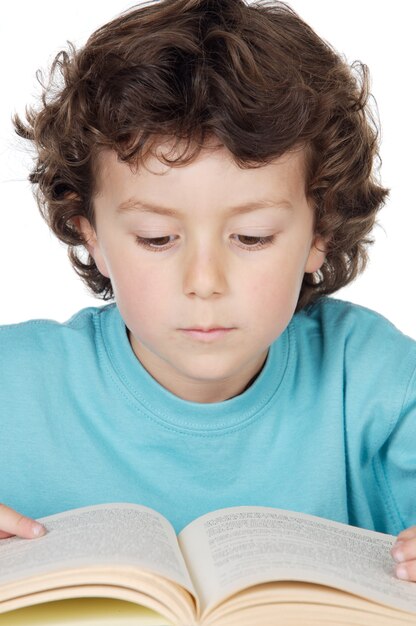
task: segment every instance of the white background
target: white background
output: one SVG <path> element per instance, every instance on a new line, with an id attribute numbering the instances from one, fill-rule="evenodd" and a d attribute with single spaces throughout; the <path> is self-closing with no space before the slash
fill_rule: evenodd
<path id="1" fill-rule="evenodd" d="M 34 75 L 38 68 L 47 69 L 55 55 L 70 40 L 77 46 L 82 45 L 91 32 L 133 4 L 120 0 L 107 0 L 102 3 L 79 0 L 63 3 L 50 0 L 24 1 L 2 5 L 0 30 L 2 93 L 0 101 L 0 184 L 1 194 L 0 217 L 0 270 L 1 288 L 0 325 L 35 318 L 46 318 L 64 321 L 81 308 L 106 304 L 91 295 L 72 269 L 66 254 L 66 247 L 51 234 L 38 211 L 27 178 L 31 162 L 21 142 L 13 132 L 10 117 L 15 111 L 23 115 L 26 104 L 32 104 L 41 91 Z M 351 0 L 342 3 L 331 0 L 292 0 L 289 4 L 325 39 L 351 62 L 358 58 L 370 67 L 371 90 L 376 100 L 381 126 L 381 183 L 391 189 L 391 195 L 379 216 L 379 225 L 374 232 L 376 242 L 370 249 L 370 262 L 365 272 L 351 285 L 338 292 L 336 296 L 374 309 L 388 318 L 405 333 L 416 338 L 416 298 L 414 293 L 416 217 L 414 197 L 416 132 L 415 127 L 415 55 L 414 21 L 410 15 L 411 2 L 404 0 L 373 2 L 366 0 Z"/>

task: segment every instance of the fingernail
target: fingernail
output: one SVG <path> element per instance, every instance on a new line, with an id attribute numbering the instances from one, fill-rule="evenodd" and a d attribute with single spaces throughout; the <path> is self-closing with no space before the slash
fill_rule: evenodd
<path id="1" fill-rule="evenodd" d="M 395 561 L 400 563 L 401 562 L 405 561 L 405 558 L 403 553 L 400 549 L 394 548 L 392 551 L 392 555 Z"/>
<path id="2" fill-rule="evenodd" d="M 35 521 L 32 525 L 32 533 L 34 537 L 39 537 L 45 534 L 46 532 L 46 530 L 44 526 L 36 522 Z"/>
<path id="3" fill-rule="evenodd" d="M 404 580 L 408 580 L 409 578 L 407 570 L 405 566 L 401 565 L 399 565 L 396 569 L 396 573 L 397 577 Z"/>

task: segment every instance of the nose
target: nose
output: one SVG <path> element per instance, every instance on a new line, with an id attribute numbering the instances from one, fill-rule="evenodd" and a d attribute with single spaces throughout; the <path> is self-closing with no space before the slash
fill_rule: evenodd
<path id="1" fill-rule="evenodd" d="M 183 281 L 184 293 L 188 295 L 195 295 L 201 298 L 208 298 L 213 295 L 224 294 L 227 288 L 226 271 L 226 259 L 223 251 L 213 242 L 205 242 L 196 243 L 191 246 L 186 256 L 183 274 Z"/>

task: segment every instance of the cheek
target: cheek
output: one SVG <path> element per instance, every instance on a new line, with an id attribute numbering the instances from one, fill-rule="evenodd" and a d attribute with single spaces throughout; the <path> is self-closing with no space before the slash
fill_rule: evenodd
<path id="1" fill-rule="evenodd" d="M 166 316 L 166 294 L 155 279 L 142 268 L 140 270 L 136 268 L 131 272 L 125 272 L 122 267 L 113 273 L 113 289 L 118 308 L 125 323 L 135 338 L 145 345 L 150 345 L 156 340 L 155 331 L 163 323 Z"/>
<path id="2" fill-rule="evenodd" d="M 167 294 L 166 289 L 166 281 L 160 274 L 155 272 L 147 263 L 138 263 L 137 258 L 118 254 L 113 257 L 113 262 L 109 264 L 109 271 L 116 301 L 121 313 L 125 315 L 125 319 L 129 321 L 134 325 L 145 323 L 149 319 L 155 319 L 166 307 Z"/>
<path id="3" fill-rule="evenodd" d="M 256 272 L 256 275 L 252 277 L 251 285 L 246 287 L 245 292 L 249 295 L 248 302 L 253 312 L 263 319 L 265 324 L 271 327 L 275 326 L 277 330 L 280 330 L 288 324 L 296 308 L 302 282 L 303 274 L 298 267 L 280 265 L 276 264 L 276 268 L 272 267 L 265 270 Z"/>

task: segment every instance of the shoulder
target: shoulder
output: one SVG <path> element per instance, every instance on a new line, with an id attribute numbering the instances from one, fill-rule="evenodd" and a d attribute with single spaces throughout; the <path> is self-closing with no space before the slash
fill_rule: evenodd
<path id="1" fill-rule="evenodd" d="M 323 367 L 326 372 L 337 372 L 343 376 L 345 384 L 356 393 L 365 388 L 386 396 L 391 392 L 397 396 L 397 403 L 403 397 L 416 370 L 416 341 L 402 332 L 391 322 L 382 315 L 368 308 L 350 302 L 328 297 L 323 297 L 313 304 L 296 314 L 293 318 L 296 341 L 301 355 L 312 349 L 315 353 L 316 368 Z"/>
<path id="2" fill-rule="evenodd" d="M 49 365 L 56 359 L 69 354 L 74 351 L 91 348 L 95 342 L 95 335 L 96 321 L 99 316 L 104 315 L 116 305 L 111 304 L 100 307 L 89 307 L 82 309 L 74 314 L 66 322 L 60 322 L 50 319 L 33 319 L 18 323 L 0 326 L 0 362 L 9 370 L 13 363 L 17 366 L 24 366 L 30 363 L 48 360 Z"/>
<path id="3" fill-rule="evenodd" d="M 328 391 L 331 402 L 341 399 L 350 439 L 354 440 L 351 433 L 357 433 L 356 446 L 361 449 L 367 445 L 367 451 L 377 449 L 386 439 L 403 412 L 406 404 L 416 399 L 416 341 L 403 333 L 391 322 L 382 315 L 368 308 L 345 301 L 324 297 L 294 316 L 292 330 L 300 364 L 306 362 L 314 379 L 316 388 Z"/>
<path id="4" fill-rule="evenodd" d="M 390 349 L 398 353 L 411 351 L 416 357 L 416 341 L 399 330 L 394 324 L 381 314 L 363 306 L 346 301 L 329 297 L 322 297 L 318 301 L 296 314 L 294 319 L 298 330 L 303 330 L 308 334 L 312 333 L 325 339 L 331 345 L 340 347 L 342 345 L 351 352 L 360 351 L 365 345 L 367 354 L 373 351 L 377 353 Z"/>

